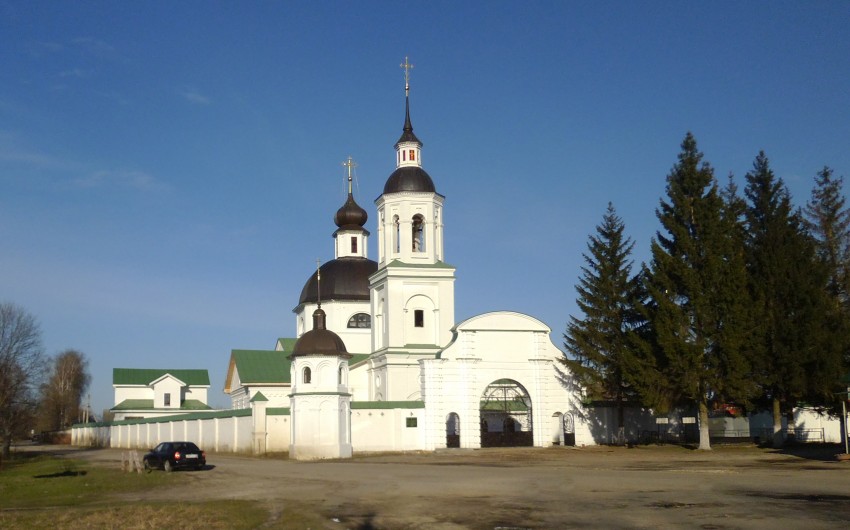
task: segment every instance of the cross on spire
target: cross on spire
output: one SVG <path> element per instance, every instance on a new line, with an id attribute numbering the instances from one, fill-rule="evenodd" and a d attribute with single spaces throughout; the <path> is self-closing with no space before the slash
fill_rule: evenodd
<path id="1" fill-rule="evenodd" d="M 352 171 L 357 165 L 351 156 L 349 156 L 346 161 L 341 164 L 346 167 L 347 167 L 348 171 L 348 193 L 352 195 Z"/>
<path id="2" fill-rule="evenodd" d="M 409 84 L 410 72 L 414 67 L 414 65 L 408 62 L 408 58 L 409 57 L 405 56 L 404 63 L 400 64 L 400 67 L 405 70 L 404 74 L 405 80 L 405 95 L 407 96 L 409 93 Z"/>
<path id="3" fill-rule="evenodd" d="M 321 278 L 320 267 L 321 261 L 317 257 L 316 261 L 317 271 L 317 298 L 318 302 L 317 303 L 319 309 L 321 306 Z"/>

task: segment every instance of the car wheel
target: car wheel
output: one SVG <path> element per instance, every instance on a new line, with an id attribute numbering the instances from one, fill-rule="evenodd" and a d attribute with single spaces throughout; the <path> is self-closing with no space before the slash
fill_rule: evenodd
<path id="1" fill-rule="evenodd" d="M 148 459 L 144 459 L 143 464 L 143 466 L 146 472 L 149 473 L 152 471 L 152 467 L 149 460 Z"/>
<path id="2" fill-rule="evenodd" d="M 164 464 L 164 468 L 165 472 L 171 472 L 173 469 L 173 467 L 170 461 L 169 460 L 165 460 Z"/>

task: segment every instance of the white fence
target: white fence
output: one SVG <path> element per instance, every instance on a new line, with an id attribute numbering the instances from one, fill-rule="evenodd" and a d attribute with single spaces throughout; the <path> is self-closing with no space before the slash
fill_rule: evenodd
<path id="1" fill-rule="evenodd" d="M 207 451 L 257 454 L 290 451 L 290 409 L 266 407 L 263 402 L 253 403 L 250 409 L 211 411 L 152 418 L 73 425 L 71 445 L 120 448 L 125 449 L 149 449 L 166 440 L 191 440 Z M 420 402 L 361 402 L 352 405 L 352 445 L 355 452 L 416 450 L 422 448 L 424 427 L 424 404 Z"/>
<path id="2" fill-rule="evenodd" d="M 698 419 L 695 412 L 689 413 L 683 410 L 676 410 L 659 418 L 650 410 L 637 407 L 629 407 L 625 409 L 623 441 L 618 440 L 616 407 L 606 404 L 587 408 L 587 420 L 596 443 L 605 444 L 629 442 L 663 441 L 672 442 L 693 442 L 698 440 L 699 432 Z M 793 410 L 793 419 L 790 426 L 785 416 L 782 420 L 782 430 L 799 442 L 843 443 L 841 418 L 812 408 L 798 407 Z M 772 415 L 767 412 L 759 412 L 740 417 L 709 417 L 709 429 L 711 438 L 746 439 L 765 442 L 772 437 L 773 427 Z"/>

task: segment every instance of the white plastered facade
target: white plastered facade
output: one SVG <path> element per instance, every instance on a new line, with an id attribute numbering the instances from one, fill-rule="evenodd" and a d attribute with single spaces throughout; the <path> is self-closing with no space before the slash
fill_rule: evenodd
<path id="1" fill-rule="evenodd" d="M 377 269 L 369 278 L 369 301 L 323 299 L 320 306 L 326 314 L 326 326 L 344 341 L 348 353 L 361 356 L 354 362 L 345 361 L 345 384 L 305 390 L 303 369 L 319 370 L 321 364 L 340 362 L 310 356 L 293 358 L 289 401 L 285 405 L 270 395 L 268 406 L 291 406 L 290 457 L 301 459 L 343 457 L 357 451 L 430 450 L 452 446 L 478 448 L 504 433 L 520 432 L 524 445 L 547 446 L 557 443 L 594 444 L 581 409 L 581 390 L 573 386 L 571 373 L 557 360 L 564 354 L 551 342 L 551 329 L 531 316 L 504 310 L 472 317 L 459 324 L 455 322 L 454 267 L 445 262 L 444 197 L 435 191 L 428 175 L 421 170 L 421 144 L 412 133 L 408 119 L 403 137 L 396 145 L 396 173 L 419 178 L 418 184 L 389 185 L 375 201 L 377 230 Z M 366 257 L 366 229 L 334 232 L 334 258 Z M 305 302 L 295 308 L 297 338 L 310 330 L 310 317 L 318 304 Z M 516 400 L 490 403 L 507 407 L 502 412 L 485 409 L 485 395 L 504 388 L 516 393 Z M 359 313 L 369 314 L 370 328 L 348 328 L 350 317 Z M 246 401 L 256 393 L 250 388 L 244 395 Z"/>

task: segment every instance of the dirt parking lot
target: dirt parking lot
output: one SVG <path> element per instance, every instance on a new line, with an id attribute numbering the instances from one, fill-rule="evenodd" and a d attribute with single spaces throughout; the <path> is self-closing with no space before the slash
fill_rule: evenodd
<path id="1" fill-rule="evenodd" d="M 497 528 L 847 528 L 850 523 L 850 462 L 838 462 L 833 458 L 839 447 L 802 447 L 786 451 L 734 446 L 703 452 L 675 446 L 650 446 L 630 449 L 605 447 L 579 448 L 447 450 L 434 453 L 367 455 L 343 461 L 295 462 L 282 459 L 208 454 L 209 468 L 199 472 L 184 472 L 191 487 L 148 492 L 129 500 L 258 499 L 269 511 L 269 521 L 278 521 L 289 510 L 305 510 L 322 516 L 326 528 L 492 529 Z M 106 465 L 120 466 L 121 450 L 74 450 L 73 455 Z"/>

